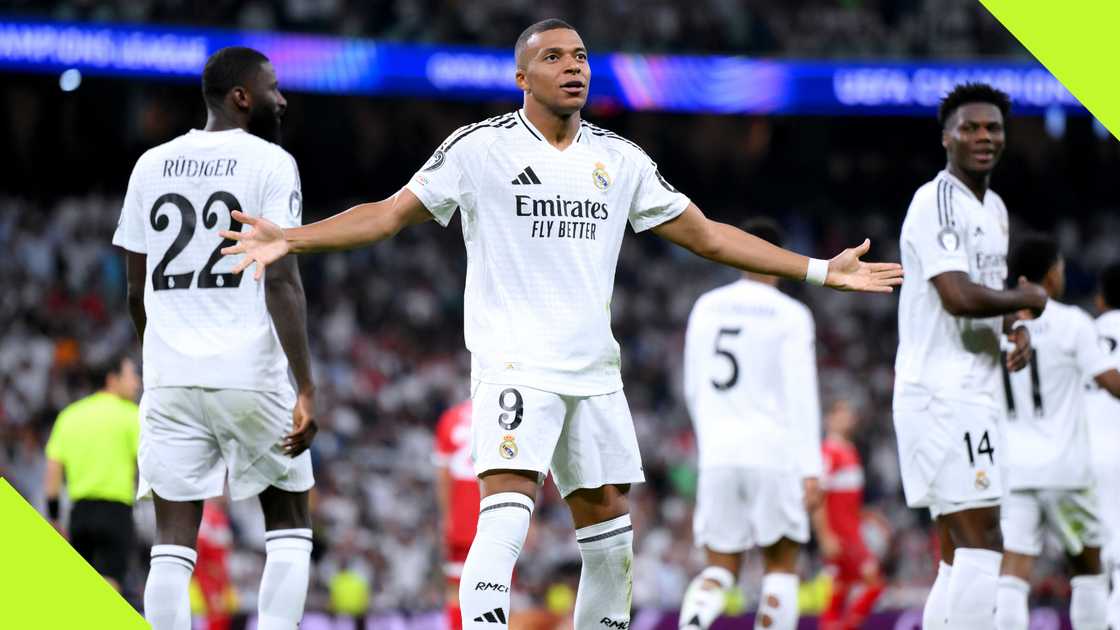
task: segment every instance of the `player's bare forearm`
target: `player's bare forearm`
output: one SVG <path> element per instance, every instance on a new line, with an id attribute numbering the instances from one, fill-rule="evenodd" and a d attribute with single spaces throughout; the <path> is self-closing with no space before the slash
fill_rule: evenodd
<path id="1" fill-rule="evenodd" d="M 704 258 L 745 271 L 776 276 L 794 280 L 809 280 L 838 290 L 888 293 L 902 283 L 903 271 L 900 265 L 893 263 L 870 263 L 859 260 L 870 249 L 870 241 L 866 240 L 859 246 L 847 249 L 828 261 L 817 261 L 810 265 L 812 259 L 776 246 L 732 226 L 707 219 L 695 204 L 690 203 L 684 212 L 673 219 L 653 228 L 654 233 L 691 251 Z"/>
<path id="2" fill-rule="evenodd" d="M 1115 398 L 1120 399 L 1120 373 L 1115 369 L 1110 369 L 1105 372 L 1096 376 L 1094 380 L 1103 389 L 1107 391 Z"/>
<path id="3" fill-rule="evenodd" d="M 307 253 L 353 249 L 392 237 L 405 227 L 426 221 L 433 218 L 411 191 L 403 188 L 393 196 L 378 202 L 360 204 L 326 219 L 307 225 L 284 230 L 284 235 L 293 253 Z"/>
<path id="4" fill-rule="evenodd" d="M 126 250 L 127 301 L 130 318 L 138 335 L 138 340 L 142 345 L 146 326 L 146 313 L 144 303 L 144 292 L 146 280 L 146 255 Z"/>
<path id="5" fill-rule="evenodd" d="M 1046 304 L 1046 294 L 1039 286 L 1024 282 L 1017 288 L 1005 290 L 996 290 L 974 282 L 963 272 L 955 271 L 940 274 L 934 277 L 932 281 L 946 310 L 951 314 L 958 317 L 981 318 L 1005 315 L 1026 309 L 1041 313 Z"/>
<path id="6" fill-rule="evenodd" d="M 313 390 L 313 382 L 310 363 L 310 355 L 306 321 L 306 300 L 296 258 L 289 256 L 273 264 L 266 278 L 266 305 L 277 332 L 278 339 L 290 365 L 299 391 L 306 392 Z"/>
<path id="7" fill-rule="evenodd" d="M 62 463 L 56 460 L 48 458 L 45 474 L 44 483 L 45 495 L 48 500 L 52 499 L 57 500 L 61 492 L 63 477 L 63 467 Z"/>
<path id="8" fill-rule="evenodd" d="M 804 280 L 808 266 L 808 257 L 785 250 L 732 226 L 711 220 L 704 216 L 695 204 L 691 204 L 682 214 L 652 229 L 655 234 L 685 248 L 701 257 L 745 271 L 771 275 L 796 280 Z"/>

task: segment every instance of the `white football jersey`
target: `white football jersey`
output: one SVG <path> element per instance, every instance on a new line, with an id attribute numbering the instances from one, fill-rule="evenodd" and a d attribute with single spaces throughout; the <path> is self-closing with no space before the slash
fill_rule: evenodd
<path id="1" fill-rule="evenodd" d="M 1120 442 L 1120 402 L 1093 382 L 1089 382 L 1086 404 L 1092 469 L 1103 521 L 1110 532 L 1110 539 L 1106 546 L 1105 560 L 1109 562 L 1120 564 L 1120 499 L 1120 458 L 1117 453 Z M 1120 310 L 1113 310 L 1101 315 L 1095 322 L 1100 344 L 1110 360 L 1109 367 L 1120 369 Z"/>
<path id="2" fill-rule="evenodd" d="M 684 394 L 697 438 L 700 468 L 735 466 L 792 472 L 805 477 L 819 477 L 822 470 L 820 442 L 821 421 L 818 392 L 815 345 L 815 328 L 811 312 L 805 305 L 767 285 L 746 279 L 706 292 L 696 302 L 688 320 L 684 358 Z"/>
<path id="3" fill-rule="evenodd" d="M 1098 334 L 1091 318 L 1079 308 L 1050 300 L 1041 317 L 1024 323 L 1030 332 L 1033 357 L 1027 368 L 1008 374 L 1004 368 L 1004 391 L 1007 408 L 1005 431 L 1007 477 L 1011 489 L 1082 488 L 1090 486 L 1089 447 L 1084 399 L 1085 382 L 1111 367 L 1109 358 L 1098 342 Z"/>
<path id="4" fill-rule="evenodd" d="M 459 209 L 467 254 L 464 321 L 466 346 L 472 354 L 472 379 L 486 383 L 528 386 L 563 395 L 590 396 L 621 390 L 619 346 L 612 335 L 610 309 L 617 260 L 627 220 L 635 231 L 643 231 L 678 216 L 689 205 L 689 199 L 674 189 L 659 175 L 655 164 L 636 144 L 584 121 L 573 143 L 562 152 L 546 141 L 520 110 L 458 129 L 445 141 L 406 186 L 444 227 Z"/>
<path id="5" fill-rule="evenodd" d="M 973 282 L 998 290 L 1005 289 L 1009 228 L 1007 211 L 1001 197 L 989 189 L 982 203 L 959 179 L 943 170 L 935 178 L 918 189 L 908 209 L 902 228 L 900 243 L 902 264 L 906 274 L 902 285 L 898 312 L 899 342 L 895 365 L 896 377 L 894 394 L 897 408 L 901 398 L 917 399 L 940 398 L 966 401 L 993 406 L 999 405 L 1002 317 L 976 318 L 954 317 L 944 307 L 931 279 L 940 274 L 953 271 L 966 272 Z"/>
<path id="6" fill-rule="evenodd" d="M 220 249 L 233 243 L 217 236 L 220 230 L 241 228 L 240 223 L 231 223 L 230 214 L 235 208 L 251 216 L 262 216 L 282 227 L 294 227 L 301 223 L 302 198 L 296 162 L 284 149 L 239 129 L 216 132 L 194 130 L 144 153 L 133 168 L 113 243 L 127 250 L 148 255 L 144 300 L 147 322 L 143 343 L 144 383 L 146 388 L 175 386 L 280 391 L 291 389 L 287 362 L 266 307 L 264 282 L 253 281 L 251 269 L 240 275 L 229 273 L 240 258 L 221 256 Z"/>

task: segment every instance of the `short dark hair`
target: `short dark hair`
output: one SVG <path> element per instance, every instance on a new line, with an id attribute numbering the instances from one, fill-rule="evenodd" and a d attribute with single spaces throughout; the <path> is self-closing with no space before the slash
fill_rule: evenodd
<path id="1" fill-rule="evenodd" d="M 526 28 L 520 35 L 516 41 L 514 50 L 515 60 L 519 67 L 521 63 L 521 56 L 527 45 L 527 41 L 535 34 L 551 30 L 560 29 L 577 30 L 572 26 L 563 20 L 556 18 L 549 18 L 533 24 Z"/>
<path id="2" fill-rule="evenodd" d="M 88 371 L 90 379 L 95 387 L 102 387 L 106 385 L 109 376 L 120 374 L 124 366 L 125 360 L 132 360 L 132 356 L 130 352 L 122 351 L 110 355 L 96 362 L 89 366 Z"/>
<path id="3" fill-rule="evenodd" d="M 779 247 L 783 247 L 785 242 L 785 235 L 784 231 L 778 223 L 769 217 L 760 217 L 751 218 L 745 221 L 740 225 L 740 229 L 769 243 Z"/>
<path id="4" fill-rule="evenodd" d="M 1101 296 L 1106 305 L 1110 308 L 1120 308 L 1120 261 L 1116 261 L 1108 265 L 1101 271 L 1099 281 Z"/>
<path id="5" fill-rule="evenodd" d="M 1006 119 L 1011 109 L 1011 100 L 1008 94 L 985 83 L 964 83 L 957 86 L 942 99 L 938 111 L 938 121 L 943 129 L 957 109 L 963 105 L 974 103 L 986 103 L 996 106 L 1001 112 L 1002 116 Z"/>
<path id="6" fill-rule="evenodd" d="M 202 75 L 202 89 L 204 100 L 211 109 L 220 107 L 229 91 L 238 86 L 245 86 L 260 70 L 262 64 L 269 62 L 268 56 L 252 48 L 237 46 L 231 46 L 219 50 L 210 56 L 205 65 Z"/>
<path id="7" fill-rule="evenodd" d="M 1019 238 L 1012 252 L 1009 262 L 1009 281 L 1014 285 L 1020 276 L 1025 277 L 1029 282 L 1039 283 L 1059 260 L 1061 256 L 1060 249 L 1055 239 L 1045 234 L 1037 233 L 1032 233 Z"/>

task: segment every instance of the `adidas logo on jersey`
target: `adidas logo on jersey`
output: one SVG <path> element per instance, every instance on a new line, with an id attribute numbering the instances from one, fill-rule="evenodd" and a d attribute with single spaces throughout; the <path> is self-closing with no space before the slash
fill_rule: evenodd
<path id="1" fill-rule="evenodd" d="M 538 185 L 542 183 L 530 166 L 528 166 L 512 180 L 510 184 L 517 185 Z"/>
<path id="2" fill-rule="evenodd" d="M 506 624 L 507 622 L 503 609 L 499 607 L 490 612 L 484 613 L 484 614 L 474 618 L 474 622 L 497 623 Z"/>

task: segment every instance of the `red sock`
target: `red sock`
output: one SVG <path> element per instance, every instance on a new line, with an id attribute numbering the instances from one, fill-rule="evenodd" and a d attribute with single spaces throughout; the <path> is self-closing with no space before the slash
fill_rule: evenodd
<path id="1" fill-rule="evenodd" d="M 881 594 L 885 587 L 885 583 L 881 581 L 877 581 L 867 586 L 850 608 L 847 616 L 845 620 L 845 627 L 852 629 L 860 628 L 870 613 L 877 599 Z"/>
<path id="2" fill-rule="evenodd" d="M 845 606 L 851 587 L 851 583 L 836 578 L 833 582 L 832 596 L 827 607 L 820 617 L 820 630 L 840 630 L 839 624 L 844 615 Z"/>

